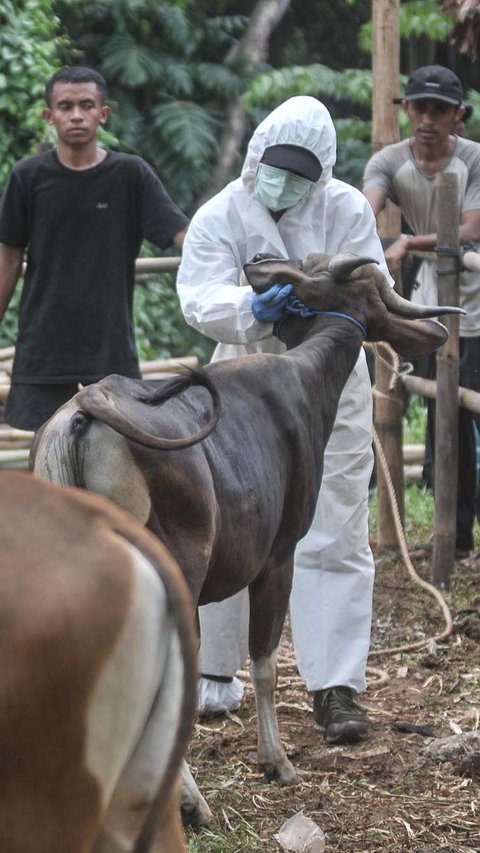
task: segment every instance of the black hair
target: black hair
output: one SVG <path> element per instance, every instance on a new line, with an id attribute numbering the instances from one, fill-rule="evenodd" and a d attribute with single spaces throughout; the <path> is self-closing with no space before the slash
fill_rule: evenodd
<path id="1" fill-rule="evenodd" d="M 47 105 L 51 107 L 51 100 L 53 88 L 56 83 L 70 83 L 74 84 L 91 82 L 95 83 L 103 104 L 107 97 L 107 87 L 105 79 L 99 72 L 92 68 L 84 66 L 70 66 L 59 70 L 52 75 L 47 82 L 45 88 L 45 97 Z"/>

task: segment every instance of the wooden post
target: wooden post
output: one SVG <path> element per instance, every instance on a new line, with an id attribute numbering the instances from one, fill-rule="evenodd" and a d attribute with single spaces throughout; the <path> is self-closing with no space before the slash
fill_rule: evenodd
<path id="1" fill-rule="evenodd" d="M 400 0 L 372 0 L 373 48 L 372 62 L 373 80 L 372 125 L 372 146 L 374 151 L 399 140 L 398 109 L 392 102 L 399 94 L 399 10 Z M 404 516 L 403 423 L 404 400 L 401 385 L 394 391 L 389 390 L 391 374 L 387 367 L 377 358 L 375 362 L 375 381 L 377 392 L 375 399 L 374 421 L 377 434 L 385 455 L 402 520 Z M 382 549 L 394 549 L 398 547 L 398 542 L 386 479 L 379 465 L 377 465 L 377 480 L 378 510 L 377 515 L 378 547 Z M 378 220 L 378 233 L 384 239 L 397 239 L 401 229 L 400 211 L 389 202 Z M 401 283 L 397 288 L 401 291 Z"/>
<path id="2" fill-rule="evenodd" d="M 435 517 L 432 568 L 432 580 L 437 587 L 448 588 L 450 576 L 454 566 L 455 556 L 458 454 L 458 396 L 459 374 L 459 325 L 458 314 L 441 318 L 449 332 L 449 338 L 437 355 L 437 390 L 435 436 L 436 449 L 435 456 Z M 458 264 L 458 238 L 459 218 L 458 179 L 456 173 L 440 173 L 436 179 L 437 198 L 438 284 L 438 304 L 458 305 L 459 299 Z"/>

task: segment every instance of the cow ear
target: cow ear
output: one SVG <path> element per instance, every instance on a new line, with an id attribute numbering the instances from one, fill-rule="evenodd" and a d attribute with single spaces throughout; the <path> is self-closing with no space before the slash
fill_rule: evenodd
<path id="1" fill-rule="evenodd" d="M 246 263 L 243 267 L 243 272 L 248 283 L 256 293 L 264 293 L 275 284 L 285 285 L 290 283 L 294 285 L 311 284 L 312 280 L 307 276 L 296 266 L 295 262 L 283 259 L 266 259 L 254 263 L 252 262 Z M 244 283 L 242 278 L 240 283 Z"/>
<path id="2" fill-rule="evenodd" d="M 386 334 L 383 339 L 390 344 L 399 354 L 406 358 L 412 358 L 432 353 L 445 344 L 448 338 L 448 332 L 445 326 L 433 319 L 420 319 L 410 320 L 390 315 Z"/>

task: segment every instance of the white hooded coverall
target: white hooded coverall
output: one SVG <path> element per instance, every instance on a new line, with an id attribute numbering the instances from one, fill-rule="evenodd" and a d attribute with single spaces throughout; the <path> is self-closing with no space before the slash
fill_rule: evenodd
<path id="1" fill-rule="evenodd" d="M 336 133 L 327 108 L 313 97 L 299 96 L 285 101 L 262 121 L 251 138 L 240 177 L 202 206 L 193 218 L 186 237 L 177 282 L 178 294 L 186 322 L 219 343 L 212 358 L 216 360 L 262 351 L 281 352 L 285 347 L 272 333 L 272 324 L 255 321 L 251 308 L 253 293 L 249 286 L 240 286 L 241 267 L 257 253 L 272 253 L 279 257 L 302 259 L 312 252 L 332 253 L 351 252 L 378 260 L 382 270 L 390 280 L 371 207 L 360 191 L 332 177 L 336 154 Z M 363 349 L 342 395 L 333 432 L 326 448 L 323 481 L 311 530 L 297 546 L 290 609 L 295 653 L 299 671 L 309 691 L 342 685 L 361 692 L 365 687 L 365 672 L 370 640 L 374 563 L 368 540 L 368 487 L 373 461 L 371 428 L 372 422 L 371 387 Z M 307 196 L 286 211 L 277 222 L 253 194 L 255 174 L 266 147 L 284 142 L 309 149 L 321 162 L 322 174 Z M 247 609 L 243 592 L 223 602 L 200 607 L 201 638 L 200 672 L 231 677 L 244 664 L 247 653 Z"/>

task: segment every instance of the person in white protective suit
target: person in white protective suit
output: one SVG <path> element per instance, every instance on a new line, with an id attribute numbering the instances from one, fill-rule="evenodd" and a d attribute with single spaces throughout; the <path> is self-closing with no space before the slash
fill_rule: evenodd
<path id="1" fill-rule="evenodd" d="M 390 282 L 371 207 L 360 191 L 332 177 L 336 154 L 336 133 L 327 108 L 313 97 L 299 96 L 285 101 L 263 120 L 251 137 L 241 175 L 198 209 L 187 233 L 176 286 L 186 322 L 219 343 L 212 358 L 216 360 L 263 351 L 281 353 L 285 347 L 273 334 L 274 322 L 282 317 L 292 287 L 276 285 L 265 294 L 256 296 L 249 286 L 239 286 L 242 266 L 258 253 L 271 253 L 278 257 L 302 259 L 312 252 L 351 252 L 376 259 Z M 373 464 L 371 385 L 363 349 L 342 395 L 333 432 L 326 448 L 323 479 L 312 528 L 297 546 L 290 610 L 297 667 L 313 697 L 314 718 L 329 742 L 356 741 L 367 733 L 367 718 L 355 698 L 366 687 L 366 664 L 370 641 L 374 563 L 368 540 L 368 487 Z M 247 655 L 248 599 L 245 591 L 223 602 L 200 607 L 201 643 L 200 655 L 199 714 L 238 709 L 244 688 L 234 674 L 244 665 Z"/>

